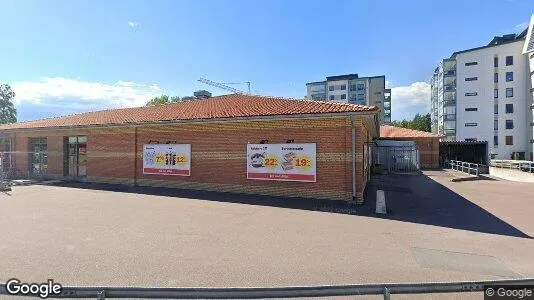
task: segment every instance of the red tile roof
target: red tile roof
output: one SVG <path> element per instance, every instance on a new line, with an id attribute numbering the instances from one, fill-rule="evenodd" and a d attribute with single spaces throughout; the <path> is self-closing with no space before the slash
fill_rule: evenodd
<path id="1" fill-rule="evenodd" d="M 380 125 L 380 138 L 400 138 L 423 137 L 439 137 L 441 136 L 432 133 L 423 131 L 415 130 L 399 127 L 388 125 Z"/>
<path id="2" fill-rule="evenodd" d="M 164 121 L 243 117 L 312 114 L 361 112 L 377 111 L 377 107 L 343 103 L 336 103 L 307 100 L 296 100 L 284 98 L 231 94 L 200 100 L 195 100 L 166 105 L 105 110 L 32 121 L 0 125 L 0 130 L 9 129 L 20 129 L 99 125 L 122 124 Z"/>

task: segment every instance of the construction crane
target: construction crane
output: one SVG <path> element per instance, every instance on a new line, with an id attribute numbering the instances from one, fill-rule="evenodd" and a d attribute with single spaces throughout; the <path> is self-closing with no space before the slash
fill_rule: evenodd
<path id="1" fill-rule="evenodd" d="M 246 83 L 248 87 L 248 93 L 250 96 L 250 82 L 230 83 L 221 83 L 210 80 L 204 78 L 200 78 L 198 81 L 203 83 L 209 85 L 220 88 L 221 89 L 233 92 L 237 94 L 246 94 L 246 93 L 242 91 L 229 86 L 226 85 L 228 84 L 241 84 Z"/>

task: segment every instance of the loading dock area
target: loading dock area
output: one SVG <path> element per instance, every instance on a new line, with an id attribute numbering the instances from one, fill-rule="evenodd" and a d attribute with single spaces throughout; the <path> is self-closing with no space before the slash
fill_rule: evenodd
<path id="1" fill-rule="evenodd" d="M 488 165 L 488 143 L 485 141 L 443 141 L 439 143 L 440 165 L 444 167 L 449 167 L 447 162 L 451 160 L 460 161 L 474 163 L 484 165 Z"/>

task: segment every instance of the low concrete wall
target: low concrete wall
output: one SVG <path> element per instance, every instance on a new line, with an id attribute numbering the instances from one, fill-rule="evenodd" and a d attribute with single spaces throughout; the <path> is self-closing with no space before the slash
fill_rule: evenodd
<path id="1" fill-rule="evenodd" d="M 523 172 L 523 171 L 511 169 L 493 167 L 489 167 L 489 174 L 493 176 L 512 181 L 525 182 L 530 182 L 534 183 L 534 173 Z"/>

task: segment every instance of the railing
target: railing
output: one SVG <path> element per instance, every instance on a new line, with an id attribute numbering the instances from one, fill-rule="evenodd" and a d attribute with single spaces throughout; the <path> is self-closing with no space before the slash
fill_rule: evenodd
<path id="1" fill-rule="evenodd" d="M 459 171 L 472 175 L 479 176 L 479 165 L 474 163 L 465 162 L 453 160 L 452 161 L 451 159 L 450 164 L 451 169 L 458 171 Z"/>
<path id="2" fill-rule="evenodd" d="M 383 299 L 389 300 L 392 294 L 419 294 L 442 293 L 485 292 L 485 286 L 524 285 L 534 285 L 534 278 L 488 281 L 472 281 L 437 283 L 405 283 L 326 286 L 275 287 L 271 288 L 150 288 L 128 287 L 63 287 L 60 294 L 49 296 L 60 298 L 94 298 L 98 299 L 123 298 L 136 298 L 153 299 L 157 298 L 176 299 L 241 299 L 311 297 L 353 296 L 366 295 L 383 295 Z M 10 295 L 7 290 L 6 284 L 0 284 L 0 295 Z M 37 295 L 20 295 L 33 297 Z"/>
<path id="3" fill-rule="evenodd" d="M 514 160 L 491 160 L 491 162 L 490 166 L 493 167 L 510 169 L 521 170 L 519 171 L 534 173 L 534 162 L 530 161 Z"/>

